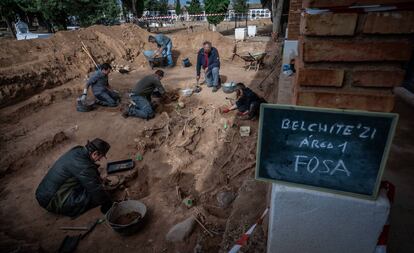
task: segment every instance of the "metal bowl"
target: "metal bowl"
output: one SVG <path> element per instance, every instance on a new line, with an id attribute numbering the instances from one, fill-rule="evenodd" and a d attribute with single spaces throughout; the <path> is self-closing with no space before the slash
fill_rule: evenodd
<path id="1" fill-rule="evenodd" d="M 146 205 L 139 201 L 135 200 L 128 200 L 117 203 L 115 203 L 106 214 L 105 216 L 108 224 L 113 230 L 123 235 L 129 235 L 136 232 L 140 229 L 143 224 L 147 210 Z M 142 216 L 136 219 L 129 224 L 123 225 L 114 223 L 115 220 L 121 216 L 133 212 L 137 212 Z"/>
<path id="2" fill-rule="evenodd" d="M 182 95 L 183 96 L 187 96 L 187 97 L 192 95 L 193 93 L 193 89 L 189 88 L 185 88 L 187 89 L 181 89 L 180 91 Z"/>
<path id="3" fill-rule="evenodd" d="M 234 82 L 229 82 L 222 84 L 222 89 L 224 93 L 230 93 L 234 92 L 234 91 L 236 87 L 236 83 Z"/>

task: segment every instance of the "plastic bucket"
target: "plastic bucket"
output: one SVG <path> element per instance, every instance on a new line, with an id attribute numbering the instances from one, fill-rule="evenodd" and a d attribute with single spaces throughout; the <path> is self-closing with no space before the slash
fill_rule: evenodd
<path id="1" fill-rule="evenodd" d="M 145 50 L 143 53 L 146 58 L 152 58 L 154 54 L 154 51 L 152 50 Z"/>
<path id="2" fill-rule="evenodd" d="M 238 40 L 245 40 L 246 34 L 246 28 L 236 28 L 235 31 L 235 39 Z"/>
<path id="3" fill-rule="evenodd" d="M 191 63 L 190 65 L 190 60 L 187 58 L 186 58 L 182 60 L 182 63 L 183 67 L 190 67 Z"/>
<path id="4" fill-rule="evenodd" d="M 128 200 L 117 203 L 115 203 L 105 215 L 107 224 L 115 231 L 123 235 L 129 235 L 134 233 L 139 230 L 145 218 L 147 212 L 147 208 L 142 202 L 135 200 Z M 114 222 L 121 216 L 132 212 L 137 212 L 142 216 L 132 221 L 128 224 L 118 224 Z"/>
<path id="5" fill-rule="evenodd" d="M 248 26 L 248 36 L 250 37 L 254 37 L 256 36 L 256 32 L 257 32 L 256 26 Z"/>

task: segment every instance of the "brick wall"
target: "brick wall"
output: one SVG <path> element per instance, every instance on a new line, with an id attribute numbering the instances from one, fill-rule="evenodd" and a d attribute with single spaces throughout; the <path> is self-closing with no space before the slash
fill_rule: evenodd
<path id="1" fill-rule="evenodd" d="M 301 16 L 302 0 L 290 0 L 289 7 L 288 26 L 287 25 L 288 31 L 288 32 L 287 36 L 288 40 L 298 40 L 300 32 L 300 22 Z"/>
<path id="2" fill-rule="evenodd" d="M 403 67 L 412 55 L 414 42 L 414 6 L 405 8 L 410 0 L 401 1 L 397 0 L 303 0 L 302 8 L 333 8 L 334 12 L 312 15 L 301 12 L 299 43 L 299 55 L 296 61 L 297 72 L 294 81 L 294 104 L 312 106 L 389 112 L 393 109 L 394 103 L 393 87 L 400 85 L 404 78 L 405 73 Z M 339 11 L 354 3 L 359 4 L 397 4 L 400 8 L 394 11 L 380 12 L 360 12 Z"/>

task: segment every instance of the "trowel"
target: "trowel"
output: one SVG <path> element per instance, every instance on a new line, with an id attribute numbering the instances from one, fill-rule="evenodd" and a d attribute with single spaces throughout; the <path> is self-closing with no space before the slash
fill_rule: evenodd
<path id="1" fill-rule="evenodd" d="M 96 226 L 96 225 L 101 223 L 104 221 L 101 219 L 97 219 L 95 222 L 90 225 L 85 233 L 74 236 L 71 236 L 67 235 L 62 242 L 58 251 L 58 253 L 71 253 L 75 251 L 80 241 L 81 240 L 85 238 Z M 83 227 L 73 227 L 73 229 L 70 229 L 70 227 L 65 227 L 65 229 L 70 230 L 83 230 Z"/>

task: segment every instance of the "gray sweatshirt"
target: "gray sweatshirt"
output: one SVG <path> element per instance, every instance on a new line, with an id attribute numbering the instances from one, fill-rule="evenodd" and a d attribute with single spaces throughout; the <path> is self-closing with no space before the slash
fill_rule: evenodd
<path id="1" fill-rule="evenodd" d="M 159 94 L 164 94 L 165 90 L 158 77 L 154 74 L 143 77 L 138 83 L 137 83 L 133 89 L 133 93 L 140 96 L 146 97 L 150 97 L 154 90 L 156 89 L 161 93 Z"/>
<path id="2" fill-rule="evenodd" d="M 101 70 L 97 70 L 92 74 L 87 82 L 87 87 L 88 89 L 91 85 L 92 86 L 92 90 L 94 95 L 97 95 L 104 92 L 108 89 L 109 84 L 108 83 L 108 76 L 103 73 L 102 72 Z"/>

